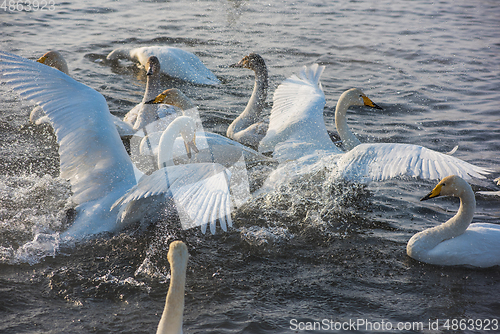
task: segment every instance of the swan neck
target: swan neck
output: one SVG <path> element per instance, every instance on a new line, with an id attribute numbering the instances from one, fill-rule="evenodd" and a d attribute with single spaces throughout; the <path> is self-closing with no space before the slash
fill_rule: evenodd
<path id="1" fill-rule="evenodd" d="M 268 74 L 267 69 L 264 67 L 262 68 L 255 69 L 255 81 L 253 91 L 245 109 L 231 124 L 228 128 L 227 135 L 229 138 L 233 138 L 235 133 L 247 128 L 251 125 L 260 121 L 262 111 L 267 97 L 268 81 Z"/>
<path id="2" fill-rule="evenodd" d="M 440 225 L 423 231 L 414 235 L 410 240 L 407 246 L 407 254 L 418 260 L 429 261 L 429 255 L 427 254 L 443 241 L 460 236 L 466 231 L 472 221 L 476 206 L 475 197 L 472 189 L 469 187 L 459 195 L 460 201 L 460 206 L 458 212 L 450 219 L 446 222 Z"/>
<path id="3" fill-rule="evenodd" d="M 173 158 L 173 146 L 176 138 L 179 134 L 180 130 L 175 121 L 174 120 L 167 128 L 163 133 L 160 138 L 158 146 L 158 169 L 162 169 L 162 168 L 174 165 Z"/>
<path id="4" fill-rule="evenodd" d="M 343 94 L 338 101 L 336 108 L 335 115 L 335 123 L 337 131 L 342 141 L 345 150 L 349 151 L 361 143 L 357 137 L 352 133 L 347 123 L 347 110 L 351 105 L 346 100 Z"/>
<path id="5" fill-rule="evenodd" d="M 159 75 L 157 74 L 150 74 L 152 75 L 147 75 L 146 87 L 144 95 L 142 102 L 145 103 L 155 99 L 162 91 L 161 88 Z"/>
<path id="6" fill-rule="evenodd" d="M 459 196 L 460 200 L 460 206 L 457 214 L 453 217 L 447 222 L 444 224 L 449 224 L 453 229 L 454 234 L 456 234 L 451 237 L 455 237 L 464 233 L 472 221 L 475 212 L 476 206 L 475 196 L 474 193 L 470 187 L 467 187 L 461 195 Z"/>
<path id="7" fill-rule="evenodd" d="M 182 333 L 183 314 L 184 306 L 185 283 L 186 279 L 186 270 L 187 264 L 183 263 L 178 266 L 172 266 L 171 273 L 171 278 L 168 293 L 167 293 L 165 306 L 158 328 L 157 334 L 178 333 Z"/>

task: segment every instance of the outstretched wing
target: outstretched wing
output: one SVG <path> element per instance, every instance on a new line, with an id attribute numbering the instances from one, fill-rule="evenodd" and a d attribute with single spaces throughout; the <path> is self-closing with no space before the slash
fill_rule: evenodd
<path id="1" fill-rule="evenodd" d="M 5 82 L 24 98 L 32 101 L 42 106 L 53 125 L 59 145 L 61 172 L 61 177 L 70 180 L 75 202 L 79 204 L 100 198 L 119 188 L 131 188 L 135 183 L 135 179 L 132 164 L 124 148 L 114 124 L 106 102 L 103 96 L 93 89 L 75 80 L 58 70 L 22 57 L 0 51 L 0 81 Z"/>
<path id="2" fill-rule="evenodd" d="M 335 156 L 332 158 L 337 159 L 337 170 L 338 176 L 351 180 L 366 181 L 372 180 L 379 181 L 385 180 L 399 176 L 407 176 L 425 179 L 441 179 L 450 175 L 457 175 L 468 181 L 472 177 L 483 179 L 485 174 L 489 174 L 491 171 L 485 168 L 474 165 L 449 155 L 437 152 L 418 145 L 406 144 L 384 143 L 377 143 L 375 144 L 361 144 L 343 155 Z"/>
<path id="3" fill-rule="evenodd" d="M 323 111 L 325 103 L 325 97 L 319 79 L 325 67 L 315 64 L 309 67 L 304 66 L 298 78 L 295 74 L 279 85 L 274 94 L 273 102 L 268 131 L 259 146 L 259 152 L 272 152 L 278 144 L 288 141 L 294 142 L 294 145 L 280 145 L 279 153 L 275 151 L 274 157 L 281 161 L 296 158 L 317 150 L 330 150 L 337 153 L 341 152 L 332 142 L 328 135 L 323 116 Z"/>
<path id="4" fill-rule="evenodd" d="M 156 171 L 151 175 L 143 177 L 137 185 L 115 203 L 113 207 L 118 205 L 122 207 L 118 216 L 122 223 L 127 219 L 129 205 L 151 197 L 166 194 L 174 200 L 184 229 L 202 225 L 203 234 L 206 230 L 207 224 L 210 224 L 210 230 L 214 235 L 218 218 L 221 228 L 226 231 L 227 225 L 232 226 L 231 213 L 231 204 L 229 184 L 230 172 L 220 164 L 204 163 L 202 164 L 190 164 L 166 167 Z"/>

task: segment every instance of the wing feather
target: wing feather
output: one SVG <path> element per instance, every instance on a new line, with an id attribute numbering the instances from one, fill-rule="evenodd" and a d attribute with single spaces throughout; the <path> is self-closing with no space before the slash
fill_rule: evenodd
<path id="1" fill-rule="evenodd" d="M 337 172 L 339 176 L 352 180 L 362 180 L 366 181 L 370 180 L 381 181 L 400 176 L 407 176 L 428 179 L 441 179 L 446 176 L 455 174 L 467 180 L 474 178 L 485 179 L 484 175 L 489 174 L 491 170 L 471 164 L 452 156 L 434 151 L 421 146 L 408 144 L 379 143 L 375 144 L 360 144 L 350 151 L 342 155 L 333 156 L 337 161 Z"/>
<path id="2" fill-rule="evenodd" d="M 330 139 L 324 122 L 323 111 L 325 104 L 325 97 L 319 79 L 325 67 L 315 64 L 309 67 L 304 66 L 300 73 L 300 77 L 293 75 L 278 86 L 274 94 L 273 102 L 268 131 L 259 146 L 259 152 L 273 152 L 278 143 L 293 141 L 295 145 L 280 145 L 280 152 L 275 152 L 280 160 L 294 159 L 315 150 L 329 150 L 333 152 L 340 153 Z M 309 145 L 300 145 L 302 142 Z"/>
<path id="3" fill-rule="evenodd" d="M 124 221 L 126 217 L 122 210 L 126 210 L 130 203 L 137 202 L 155 196 L 166 194 L 173 198 L 177 208 L 188 220 L 180 219 L 184 229 L 196 226 L 202 226 L 202 231 L 206 230 L 206 226 L 210 224 L 211 233 L 215 233 L 215 226 L 217 218 L 221 223 L 224 221 L 223 229 L 226 230 L 225 224 L 226 220 L 230 221 L 230 208 L 226 203 L 231 200 L 228 181 L 230 172 L 220 164 L 204 163 L 202 164 L 193 164 L 170 166 L 156 171 L 151 175 L 143 177 L 138 184 L 125 195 L 113 204 L 112 209 L 117 206 L 122 207 L 118 219 Z"/>
<path id="4" fill-rule="evenodd" d="M 61 177 L 69 179 L 71 183 L 75 202 L 79 204 L 100 198 L 119 188 L 128 188 L 134 185 L 135 181 L 132 164 L 123 146 L 112 120 L 106 101 L 102 95 L 93 89 L 76 81 L 62 72 L 45 65 L 8 53 L 0 52 L 0 80 L 7 83 L 22 97 L 38 104 L 43 107 L 54 128 L 60 148 L 59 152 L 61 159 Z"/>

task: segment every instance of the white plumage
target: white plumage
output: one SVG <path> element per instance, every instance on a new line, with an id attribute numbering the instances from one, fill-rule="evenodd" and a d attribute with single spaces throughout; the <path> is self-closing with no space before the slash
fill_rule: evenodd
<path id="1" fill-rule="evenodd" d="M 160 60 L 161 70 L 166 75 L 196 84 L 209 85 L 216 85 L 221 83 L 216 76 L 203 64 L 197 56 L 190 52 L 175 47 L 161 46 L 149 46 L 130 49 L 131 48 L 121 48 L 113 50 L 107 57 L 108 60 L 112 60 L 127 59 L 138 62 L 146 67 L 147 61 L 150 56 L 155 56 Z"/>
<path id="2" fill-rule="evenodd" d="M 0 52 L 0 79 L 8 84 L 23 97 L 42 106 L 54 127 L 59 146 L 61 177 L 70 180 L 73 194 L 73 200 L 77 205 L 77 215 L 71 227 L 63 233 L 63 237 L 79 238 L 105 231 L 114 231 L 119 227 L 116 223 L 120 206 L 111 208 L 116 201 L 127 193 L 137 183 L 133 165 L 123 146 L 103 96 L 91 88 L 74 80 L 65 74 L 52 68 L 12 54 Z M 227 205 L 221 204 L 224 200 L 220 199 L 214 202 L 218 207 L 206 207 L 209 213 L 204 213 L 202 218 L 215 216 L 211 213 L 216 211 L 220 217 L 230 217 Z M 196 185 L 198 198 L 220 196 L 227 200 L 229 189 L 222 195 L 219 188 L 213 194 L 210 189 Z M 185 168 L 186 174 L 172 172 L 171 175 L 179 175 L 185 180 L 200 180 L 200 174 L 188 174 L 189 170 Z M 143 176 L 139 185 L 145 188 L 149 185 L 148 176 Z M 195 222 L 196 225 L 206 225 L 209 220 Z M 184 185 L 195 185 L 197 181 L 185 181 Z M 163 189 L 164 193 L 169 191 L 168 187 Z M 170 185 L 174 183 L 169 176 Z M 183 168 L 177 166 L 167 168 Z M 205 172 L 200 168 L 200 173 Z"/>

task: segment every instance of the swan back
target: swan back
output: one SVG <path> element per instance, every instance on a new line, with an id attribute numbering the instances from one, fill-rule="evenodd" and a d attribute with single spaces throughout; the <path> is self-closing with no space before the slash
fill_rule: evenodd
<path id="1" fill-rule="evenodd" d="M 159 46 L 150 46 L 131 49 L 124 48 L 113 50 L 106 58 L 110 60 L 116 60 L 124 58 L 139 62 L 146 67 L 146 62 L 149 56 L 155 56 L 159 59 L 163 73 L 172 77 L 176 78 L 197 84 L 208 85 L 216 85 L 221 83 L 216 76 L 205 66 L 197 56 L 190 52 L 175 47 Z"/>
<path id="2" fill-rule="evenodd" d="M 157 329 L 157 334 L 177 334 L 182 333 L 182 328 L 184 304 L 184 298 L 186 275 L 187 265 L 189 256 L 187 246 L 181 241 L 175 241 L 170 244 L 167 256 L 171 270 L 171 277 L 169 289 L 166 297 L 166 301 L 162 316 Z"/>

